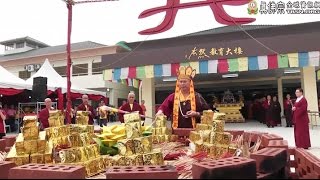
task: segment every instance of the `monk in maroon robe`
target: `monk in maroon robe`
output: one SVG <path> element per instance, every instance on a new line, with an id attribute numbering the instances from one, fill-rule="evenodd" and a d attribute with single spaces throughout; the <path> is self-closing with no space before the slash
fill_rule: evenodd
<path id="1" fill-rule="evenodd" d="M 276 126 L 276 123 L 273 118 L 272 106 L 272 102 L 270 94 L 269 96 L 268 94 L 267 99 L 264 103 L 263 106 L 265 110 L 265 117 L 266 123 L 268 127 L 272 127 Z"/>
<path id="2" fill-rule="evenodd" d="M 89 125 L 93 125 L 94 122 L 93 119 L 95 115 L 94 116 L 94 111 L 92 107 L 92 106 L 89 105 L 88 102 L 89 99 L 87 95 L 83 95 L 82 98 L 82 102 L 84 102 L 77 107 L 77 111 L 89 111 L 89 119 L 88 123 Z"/>
<path id="3" fill-rule="evenodd" d="M 141 115 L 145 115 L 143 114 L 143 110 L 139 104 L 135 102 L 135 94 L 133 93 L 129 93 L 128 96 L 128 102 L 124 104 L 120 107 L 120 111 L 121 110 L 129 112 L 132 112 L 139 111 L 140 116 Z M 119 121 L 122 123 L 124 123 L 124 119 L 123 115 L 125 114 L 119 113 Z"/>
<path id="4" fill-rule="evenodd" d="M 54 109 L 52 107 L 52 102 L 50 98 L 46 98 L 45 101 L 45 105 L 46 107 L 39 112 L 38 117 L 38 118 L 40 122 L 40 129 L 42 130 L 49 127 L 49 123 L 48 118 L 49 120 L 49 111 Z"/>
<path id="5" fill-rule="evenodd" d="M 303 148 L 307 149 L 311 146 L 309 130 L 309 121 L 307 108 L 308 104 L 306 99 L 304 98 L 303 94 L 303 90 L 300 88 L 298 88 L 295 93 L 297 97 L 297 99 L 292 108 L 293 114 L 294 131 L 295 143 L 297 148 Z"/>
<path id="6" fill-rule="evenodd" d="M 195 128 L 195 123 L 200 123 L 201 115 L 204 110 L 209 110 L 210 108 L 206 102 L 200 94 L 194 91 L 193 80 L 196 73 L 190 66 L 186 68 L 182 66 L 177 73 L 178 77 L 177 79 L 175 93 L 170 94 L 160 106 L 156 115 L 164 114 L 168 117 L 172 117 L 172 125 L 173 129 L 178 128 Z"/>
<path id="7" fill-rule="evenodd" d="M 278 101 L 276 96 L 274 96 L 271 104 L 272 111 L 273 117 L 272 119 L 275 121 L 276 125 L 279 124 L 281 124 L 281 107 L 279 101 Z"/>
<path id="8" fill-rule="evenodd" d="M 181 102 L 180 101 L 181 113 L 179 113 L 178 124 L 178 128 L 193 128 L 191 118 L 190 116 L 188 117 L 181 115 L 183 114 L 187 114 L 188 111 L 190 111 L 191 107 L 190 99 L 185 101 Z M 196 112 L 198 112 L 198 114 L 196 117 L 196 123 L 200 123 L 201 117 L 203 111 L 206 110 L 210 109 L 210 108 L 204 99 L 199 93 L 195 93 L 196 105 Z M 158 111 L 162 112 L 168 117 L 170 117 L 172 115 L 173 111 L 173 103 L 174 101 L 175 93 L 173 93 L 169 95 L 161 105 L 158 110 Z"/>
<path id="9" fill-rule="evenodd" d="M 288 95 L 287 93 L 286 98 L 283 103 L 284 107 L 284 112 L 286 120 L 286 127 L 292 127 L 292 110 L 293 104 L 289 93 Z"/>

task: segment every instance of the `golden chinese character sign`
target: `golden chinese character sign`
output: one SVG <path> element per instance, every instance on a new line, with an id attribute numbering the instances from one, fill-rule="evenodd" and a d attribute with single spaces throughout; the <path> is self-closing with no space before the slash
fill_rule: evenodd
<path id="1" fill-rule="evenodd" d="M 215 47 L 209 48 L 195 47 L 188 52 L 185 56 L 185 58 L 190 60 L 201 59 L 217 59 L 222 58 L 222 57 L 243 55 L 244 52 L 242 48 L 238 46 L 239 47 Z"/>

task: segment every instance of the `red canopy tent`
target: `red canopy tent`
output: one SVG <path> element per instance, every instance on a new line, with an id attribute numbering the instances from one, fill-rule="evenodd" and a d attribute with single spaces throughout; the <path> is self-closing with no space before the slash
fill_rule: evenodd
<path id="1" fill-rule="evenodd" d="M 0 67 L 0 96 L 11 96 L 16 95 L 21 93 L 25 90 L 27 89 L 29 90 L 33 89 L 31 88 L 33 87 L 28 84 L 22 79 L 21 79 L 5 69 L 1 65 Z"/>

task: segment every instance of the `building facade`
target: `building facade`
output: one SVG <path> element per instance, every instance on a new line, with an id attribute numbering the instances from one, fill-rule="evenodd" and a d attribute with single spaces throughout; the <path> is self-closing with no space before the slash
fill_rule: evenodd
<path id="1" fill-rule="evenodd" d="M 76 43 L 71 44 L 71 56 L 72 62 L 71 73 L 72 75 L 71 82 L 82 88 L 86 88 L 106 92 L 107 97 L 109 97 L 109 103 L 115 106 L 118 106 L 118 99 L 126 99 L 128 92 L 132 91 L 139 92 L 134 88 L 129 86 L 108 81 L 103 80 L 103 68 L 101 64 L 101 59 L 102 55 L 122 52 L 126 52 L 127 50 L 120 46 L 108 46 L 89 41 Z M 54 68 L 62 77 L 66 77 L 66 45 L 51 46 L 29 37 L 19 38 L 0 42 L 0 44 L 5 46 L 5 53 L 0 56 L 0 65 L 12 73 L 21 78 L 26 80 L 32 76 L 46 59 L 48 59 Z"/>
<path id="2" fill-rule="evenodd" d="M 195 80 L 195 86 L 197 90 L 210 94 L 229 89 L 244 91 L 250 89 L 262 89 L 266 94 L 273 93 L 279 97 L 281 106 L 283 107 L 282 101 L 285 93 L 290 93 L 294 95 L 294 89 L 301 86 L 305 91 L 305 96 L 309 102 L 308 110 L 313 111 L 318 111 L 318 100 L 316 72 L 319 68 L 319 58 L 320 22 L 277 26 L 273 25 L 258 25 L 228 26 L 200 32 L 178 37 L 165 39 L 131 43 L 126 44 L 131 48 L 136 50 L 133 52 L 126 52 L 102 56 L 102 64 L 106 64 L 124 55 L 128 55 L 127 61 L 114 62 L 111 68 L 105 70 L 105 79 L 142 78 L 142 95 L 140 99 L 146 100 L 147 114 L 149 116 L 153 116 L 155 112 L 154 108 L 157 104 L 161 103 L 166 96 L 174 91 L 176 72 L 177 68 L 181 65 L 189 65 L 196 69 L 198 73 Z M 127 77 L 122 76 L 125 73 Z"/>

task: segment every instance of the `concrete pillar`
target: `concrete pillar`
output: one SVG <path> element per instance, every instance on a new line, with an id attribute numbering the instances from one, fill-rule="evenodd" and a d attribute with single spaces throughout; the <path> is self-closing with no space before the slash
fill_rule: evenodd
<path id="1" fill-rule="evenodd" d="M 278 87 L 277 85 L 278 89 L 278 98 L 281 108 L 281 116 L 285 115 L 284 114 L 283 98 L 283 87 L 282 78 L 278 78 L 277 81 Z"/>
<path id="2" fill-rule="evenodd" d="M 109 92 L 107 93 L 109 100 L 109 104 L 114 105 L 116 107 L 118 107 L 118 104 L 116 98 L 114 94 L 114 89 L 109 89 Z"/>
<path id="3" fill-rule="evenodd" d="M 316 76 L 315 67 L 309 66 L 311 67 L 303 67 L 301 73 L 302 74 L 301 79 L 301 84 L 304 91 L 304 96 L 307 100 L 308 104 L 308 110 L 313 111 L 318 111 L 318 100 L 317 93 Z M 317 121 L 317 125 L 319 122 L 319 118 Z"/>
<path id="4" fill-rule="evenodd" d="M 88 65 L 88 75 L 92 75 L 92 63 L 94 62 L 89 62 Z"/>
<path id="5" fill-rule="evenodd" d="M 147 78 L 142 80 L 141 92 L 140 101 L 139 101 L 140 103 L 142 99 L 143 100 L 145 101 L 146 111 L 147 109 L 146 114 L 147 116 L 154 117 L 155 113 L 155 85 L 154 78 Z M 146 124 L 147 124 L 151 123 L 151 119 L 146 119 Z"/>

